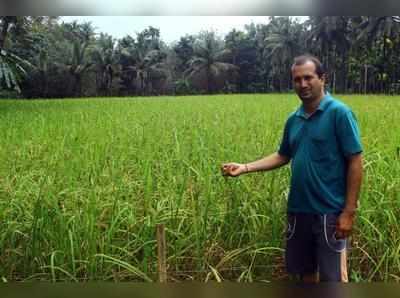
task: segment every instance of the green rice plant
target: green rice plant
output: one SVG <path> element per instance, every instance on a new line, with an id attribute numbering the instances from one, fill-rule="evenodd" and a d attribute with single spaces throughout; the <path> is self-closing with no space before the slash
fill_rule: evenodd
<path id="1" fill-rule="evenodd" d="M 257 173 L 228 180 L 220 175 L 220 164 L 229 161 L 243 162 L 260 158 L 278 149 L 286 117 L 300 104 L 295 95 L 281 94 L 230 95 L 140 98 L 110 98 L 21 101 L 7 100 L 0 102 L 0 215 L 0 275 L 3 280 L 44 280 L 55 281 L 124 280 L 153 281 L 157 280 L 157 262 L 155 228 L 160 222 L 166 226 L 168 273 L 170 280 L 204 280 L 269 281 L 285 278 L 283 259 L 285 220 L 290 171 L 288 167 L 267 173 Z M 355 281 L 398 281 L 400 274 L 400 223 L 398 217 L 400 210 L 400 136 L 397 125 L 400 102 L 399 97 L 347 95 L 341 97 L 355 112 L 360 126 L 364 151 L 364 177 L 356 226 L 352 237 L 349 263 L 351 279 Z"/>

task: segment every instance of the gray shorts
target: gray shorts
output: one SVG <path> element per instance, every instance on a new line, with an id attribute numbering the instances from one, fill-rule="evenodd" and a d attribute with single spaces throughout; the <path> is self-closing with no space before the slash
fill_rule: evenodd
<path id="1" fill-rule="evenodd" d="M 285 256 L 287 273 L 297 275 L 311 274 L 319 272 L 320 281 L 328 281 L 347 282 L 346 249 L 347 243 L 347 239 L 336 239 L 335 237 L 337 214 L 322 214 L 288 213 L 288 217 L 286 235 L 286 247 Z"/>

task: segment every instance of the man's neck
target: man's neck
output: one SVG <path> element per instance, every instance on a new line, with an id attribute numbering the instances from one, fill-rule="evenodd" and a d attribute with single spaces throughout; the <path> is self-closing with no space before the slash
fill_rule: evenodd
<path id="1" fill-rule="evenodd" d="M 303 102 L 303 104 L 304 110 L 307 115 L 312 115 L 317 109 L 321 101 L 324 96 L 323 92 L 322 95 L 319 97 L 311 101 L 307 102 Z"/>

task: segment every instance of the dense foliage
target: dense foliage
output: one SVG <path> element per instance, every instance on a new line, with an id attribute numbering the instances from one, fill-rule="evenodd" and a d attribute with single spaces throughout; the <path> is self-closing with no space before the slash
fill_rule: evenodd
<path id="1" fill-rule="evenodd" d="M 222 38 L 211 31 L 182 37 L 170 45 L 163 42 L 160 29 L 150 27 L 132 36 L 126 36 L 118 40 L 104 33 L 96 34 L 92 23 L 66 23 L 55 17 L 24 17 L 2 16 L 0 20 L 0 88 L 0 92 L 13 89 L 25 98 L 43 97 L 108 96 L 214 93 L 243 93 L 284 92 L 291 89 L 290 66 L 294 56 L 303 53 L 312 53 L 321 58 L 328 71 L 328 88 L 337 93 L 400 93 L 400 59 L 398 53 L 400 49 L 400 18 L 395 16 L 372 17 L 326 16 L 312 16 L 302 23 L 292 17 L 270 17 L 267 24 L 247 24 L 242 32 L 234 29 Z"/>

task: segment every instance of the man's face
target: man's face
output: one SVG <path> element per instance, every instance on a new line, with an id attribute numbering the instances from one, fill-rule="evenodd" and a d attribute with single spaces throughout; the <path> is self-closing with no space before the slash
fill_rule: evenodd
<path id="1" fill-rule="evenodd" d="M 301 65 L 293 66 L 292 71 L 292 75 L 294 87 L 297 94 L 303 102 L 311 102 L 318 99 L 322 98 L 324 94 L 324 89 L 325 79 L 323 75 L 321 78 L 318 77 L 314 63 L 310 61 L 308 61 Z"/>

